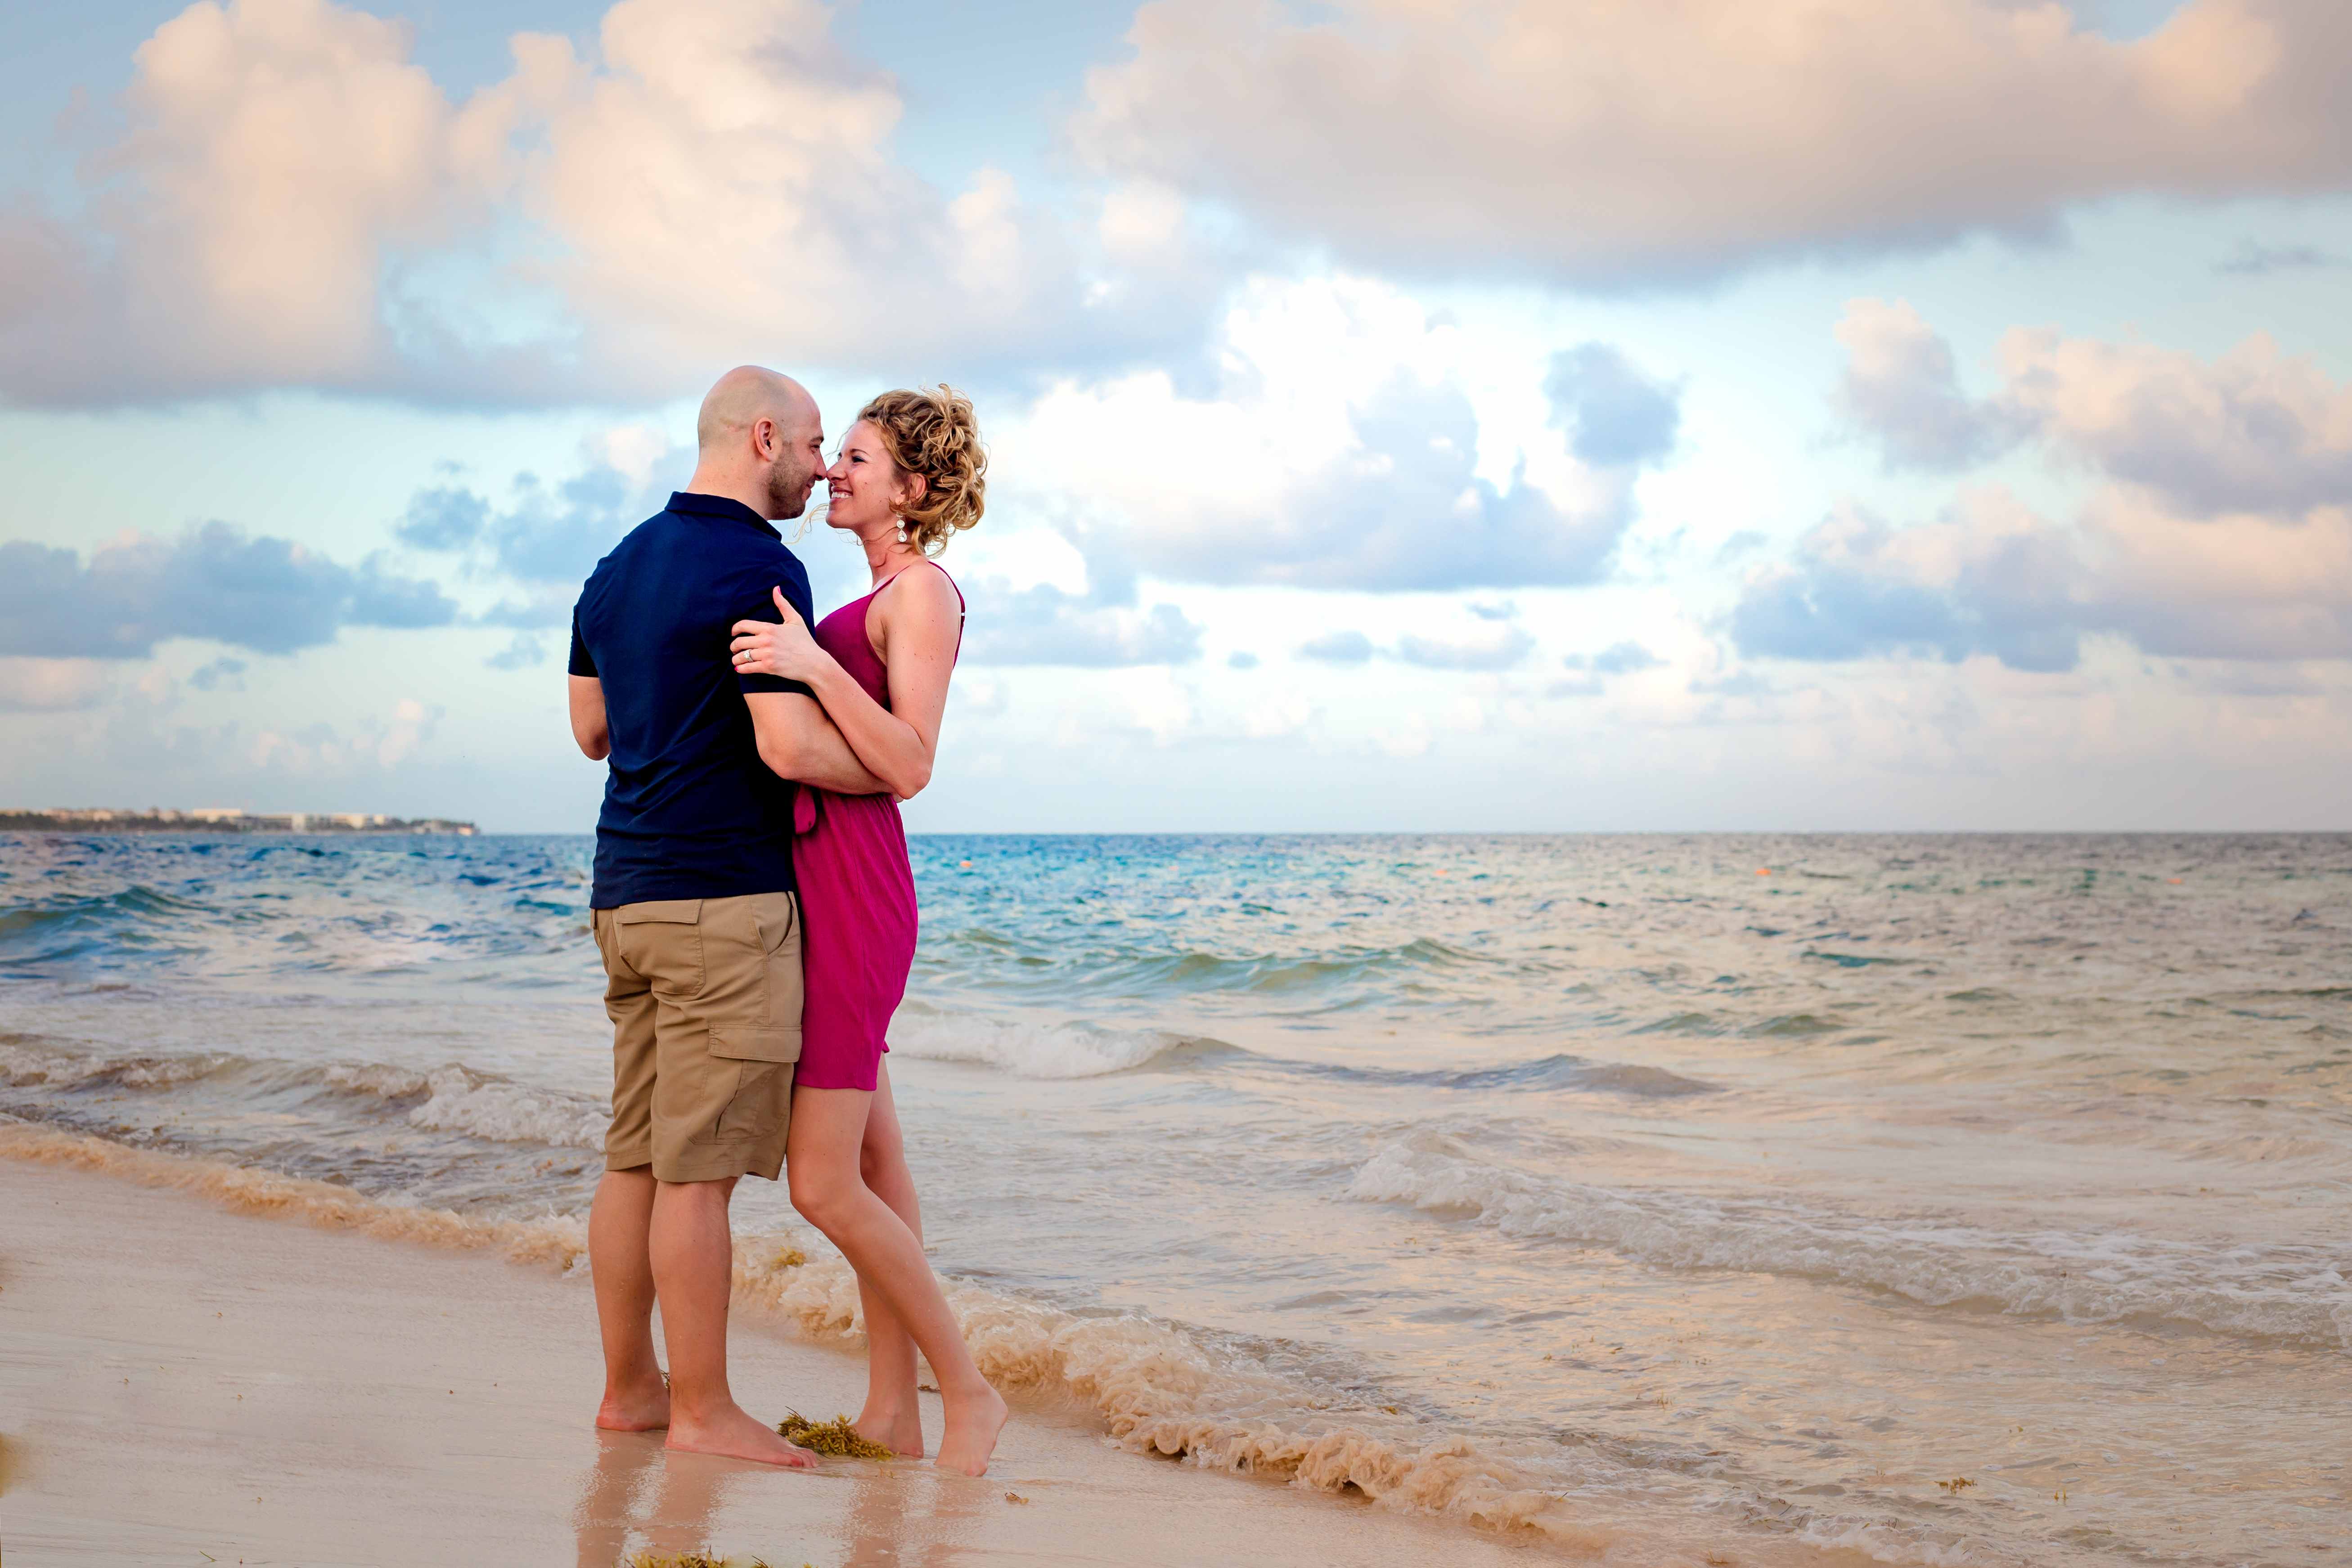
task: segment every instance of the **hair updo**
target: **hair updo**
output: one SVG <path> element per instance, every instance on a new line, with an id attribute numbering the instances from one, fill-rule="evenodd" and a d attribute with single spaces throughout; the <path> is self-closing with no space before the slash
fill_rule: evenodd
<path id="1" fill-rule="evenodd" d="M 881 394 L 867 403 L 856 417 L 873 427 L 895 466 L 904 473 L 922 476 L 925 492 L 908 504 L 899 514 L 908 541 L 927 556 L 940 553 L 955 532 L 974 526 L 983 514 L 986 460 L 971 401 L 947 385 L 929 390 L 896 390 Z"/>

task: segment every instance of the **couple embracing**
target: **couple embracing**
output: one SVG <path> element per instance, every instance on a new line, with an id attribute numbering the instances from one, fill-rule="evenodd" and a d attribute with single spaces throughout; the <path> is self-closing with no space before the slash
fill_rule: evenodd
<path id="1" fill-rule="evenodd" d="M 869 1348 L 869 1390 L 857 1431 L 903 1455 L 922 1454 L 916 1352 L 934 1369 L 946 1412 L 938 1465 L 983 1474 L 1007 1408 L 976 1367 L 923 1253 L 919 1212 L 882 1056 L 916 946 L 916 899 L 898 804 L 928 784 L 963 623 L 961 593 L 930 557 L 982 515 L 985 462 L 971 403 L 950 390 L 886 392 L 864 407 L 828 469 L 816 403 L 792 379 L 749 365 L 723 376 L 701 405 L 694 478 L 596 565 L 575 608 L 569 684 L 572 727 L 584 754 L 611 764 L 598 829 L 591 904 L 614 1034 L 612 1119 L 588 1238 L 607 1378 L 596 1425 L 616 1430 L 668 1429 L 668 1447 L 800 1468 L 814 1459 L 735 1403 L 727 1376 L 726 1333 L 732 1274 L 729 1202 L 739 1177 L 788 1174 L 792 1203 L 856 1268 Z M 874 591 L 817 622 L 803 569 L 772 522 L 802 515 L 818 477 L 828 483 L 827 522 L 864 546 Z M 667 1380 L 656 1357 L 650 1313 L 658 1300 L 669 1361 Z"/>

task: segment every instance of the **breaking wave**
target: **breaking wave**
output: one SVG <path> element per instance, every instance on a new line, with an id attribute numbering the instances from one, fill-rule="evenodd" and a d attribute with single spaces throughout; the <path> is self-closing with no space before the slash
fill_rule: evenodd
<path id="1" fill-rule="evenodd" d="M 1195 1058 L 1241 1053 L 1239 1048 L 1216 1040 L 1157 1029 L 1121 1028 L 1085 1020 L 1042 1023 L 950 1013 L 911 1001 L 901 1007 L 891 1028 L 890 1051 L 920 1059 L 983 1064 L 1029 1078 L 1056 1079 L 1090 1078 L 1137 1069 L 1172 1058 Z"/>
<path id="2" fill-rule="evenodd" d="M 1603 1246 L 1641 1263 L 1675 1268 L 1727 1268 L 1821 1279 L 1893 1293 L 1929 1306 L 1985 1305 L 2010 1313 L 2084 1323 L 2168 1319 L 2227 1334 L 2352 1347 L 2352 1288 L 2338 1259 L 2315 1247 L 2218 1247 L 2118 1234 L 2003 1233 L 1934 1216 L 1874 1217 L 1835 1213 L 1769 1199 L 1727 1199 L 1689 1193 L 1606 1187 L 1544 1178 L 1477 1159 L 1454 1140 L 1423 1136 L 1383 1149 L 1359 1170 L 1347 1193 L 1358 1201 L 1402 1203 L 1428 1212 L 1459 1214 L 1509 1236 Z"/>
<path id="3" fill-rule="evenodd" d="M 405 1113 L 409 1123 L 426 1130 L 457 1131 L 490 1141 L 602 1151 L 610 1117 L 607 1106 L 591 1103 L 586 1097 L 525 1086 L 455 1063 L 423 1073 L 365 1064 L 327 1067 L 320 1076 L 327 1086 L 394 1100 L 425 1097 Z"/>
<path id="4" fill-rule="evenodd" d="M 486 1141 L 601 1152 L 609 1115 L 606 1105 L 587 1096 L 525 1085 L 455 1062 L 424 1071 L 372 1063 L 290 1064 L 216 1052 L 173 1055 L 82 1052 L 23 1037 L 0 1037 L 0 1084 L 75 1092 L 113 1088 L 159 1092 L 199 1085 L 276 1094 L 326 1091 L 361 1099 L 399 1114 L 408 1124 L 423 1130 L 460 1132 Z"/>

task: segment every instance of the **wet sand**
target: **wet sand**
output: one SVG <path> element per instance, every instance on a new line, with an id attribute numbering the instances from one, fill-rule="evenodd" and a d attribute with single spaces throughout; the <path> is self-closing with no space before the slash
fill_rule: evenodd
<path id="1" fill-rule="evenodd" d="M 1223 1478 L 1112 1448 L 1079 1418 L 1019 1408 L 985 1479 L 942 1476 L 927 1464 L 829 1461 L 814 1476 L 661 1451 L 658 1436 L 599 1435 L 590 1426 L 599 1372 L 585 1283 L 478 1252 L 446 1251 L 236 1212 L 189 1193 L 16 1156 L 0 1160 L 0 1547 L 10 1563 L 574 1564 L 609 1568 L 638 1551 L 710 1551 L 777 1564 L 1122 1563 L 1528 1563 L 1521 1542 L 1247 1478 Z M 738 1394 L 755 1412 L 824 1415 L 856 1407 L 863 1377 L 857 1358 L 745 1324 L 732 1342 Z"/>

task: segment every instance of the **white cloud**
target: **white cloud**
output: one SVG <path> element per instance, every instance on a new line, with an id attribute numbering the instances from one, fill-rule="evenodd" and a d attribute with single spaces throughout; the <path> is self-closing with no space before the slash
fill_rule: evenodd
<path id="1" fill-rule="evenodd" d="M 2114 635 L 2153 655 L 2282 661 L 2352 657 L 2352 389 L 2258 334 L 2212 360 L 2143 343 L 2067 338 L 2052 330 L 2012 330 L 2000 342 L 2001 388 L 1989 399 L 1971 401 L 1959 390 L 1948 349 L 1907 306 L 1855 300 L 1838 331 L 1851 355 L 1845 405 L 1901 458 L 1948 467 L 2032 437 L 2102 477 L 2071 524 L 2042 518 L 2002 487 L 1973 489 L 1934 521 L 1898 529 L 1846 504 L 1805 537 L 1790 561 L 1752 568 L 1730 624 L 1747 652 L 1827 661 L 1911 651 L 1958 659 L 1983 651 L 2021 670 L 2074 669 L 2086 636 Z"/>
<path id="2" fill-rule="evenodd" d="M 1805 537 L 1791 561 L 1752 572 L 1731 624 L 1747 653 L 1831 661 L 1909 651 L 1955 659 L 1985 651 L 2022 670 L 2073 669 L 2086 634 L 2120 634 L 2148 653 L 2192 658 L 2289 659 L 2352 658 L 2352 510 L 2335 506 L 2284 519 L 2249 513 L 2191 520 L 2168 512 L 2147 493 L 2114 487 L 2099 492 L 2072 526 L 2041 518 L 2002 488 L 1972 492 L 1938 521 L 1899 529 L 1847 507 Z"/>
<path id="3" fill-rule="evenodd" d="M 396 702 L 389 723 L 372 738 L 374 759 L 384 769 L 394 768 L 430 741 L 444 711 L 438 705 L 430 707 L 415 698 L 403 698 Z"/>
<path id="4" fill-rule="evenodd" d="M 449 625 L 457 608 L 435 583 L 388 571 L 379 552 L 349 568 L 284 538 L 250 535 L 217 521 L 191 528 L 173 541 L 130 531 L 100 543 L 86 563 L 74 551 L 20 541 L 0 542 L 0 654 L 45 658 L 146 658 L 160 642 L 179 637 L 206 638 L 264 652 L 285 653 L 331 641 L 347 625 L 418 628 Z"/>
<path id="5" fill-rule="evenodd" d="M 1997 453 L 2024 434 L 2023 423 L 2005 405 L 1971 400 L 1962 390 L 1952 350 L 1907 301 L 1857 299 L 1849 302 L 1832 334 L 1848 354 L 1839 401 L 1843 412 L 1882 441 L 1889 462 L 1933 469 L 1961 468 Z"/>
<path id="6" fill-rule="evenodd" d="M 316 0 L 238 0 L 190 5 L 141 45 L 125 101 L 130 130 L 97 163 L 103 182 L 91 191 L 95 232 L 18 218 L 6 226 L 0 280 L 18 308 L 0 321 L 0 378 L 19 395 L 76 399 L 103 385 L 130 397 L 172 394 L 192 384 L 353 385 L 381 377 L 391 345 L 379 292 L 382 273 L 403 249 L 446 237 L 453 225 L 478 215 L 491 127 L 456 108 L 409 56 L 404 26 Z"/>
<path id="7" fill-rule="evenodd" d="M 959 670 L 952 687 L 957 711 L 961 714 L 977 718 L 992 718 L 1005 713 L 1010 704 L 1010 688 L 1003 679 L 976 673 L 965 673 Z"/>
<path id="8" fill-rule="evenodd" d="M 1713 270 L 1759 256 L 1937 241 L 1973 228 L 2044 229 L 2066 203 L 2129 191 L 2204 195 L 2342 188 L 2352 171 L 2352 110 L 2340 87 L 2352 22 L 2338 0 L 2192 0 L 2150 37 L 2122 43 L 2080 28 L 2065 6 L 2045 0 L 1691 0 L 1671 5 L 1591 0 L 1344 0 L 1307 9 L 1272 0 L 1160 0 L 1137 13 L 1129 60 L 1092 71 L 1073 138 L 1101 168 L 1242 208 L 1264 224 L 1357 259 L 1463 271 L 1530 271 L 1606 281 Z"/>
<path id="9" fill-rule="evenodd" d="M 1244 712 L 1241 724 L 1243 733 L 1252 740 L 1267 740 L 1286 737 L 1303 732 L 1315 719 L 1318 710 L 1303 698 L 1295 694 L 1272 696 Z"/>
<path id="10" fill-rule="evenodd" d="M 1155 745 L 1167 746 L 1192 736 L 1201 723 L 1195 689 L 1165 668 L 1136 671 L 1117 682 L 1108 694 L 1116 706 L 1095 706 L 1090 719 L 1079 718 L 1075 710 L 1073 736 L 1124 731 L 1146 734 Z"/>
<path id="11" fill-rule="evenodd" d="M 933 366 L 978 366 L 1007 355 L 1050 363 L 1103 363 L 1140 342 L 1176 339 L 1216 277 L 1097 267 L 1104 245 L 1027 208 L 1003 171 L 983 168 L 962 193 L 940 192 L 890 156 L 901 100 L 890 79 L 838 49 L 821 0 L 621 0 L 605 14 L 593 57 L 559 37 L 516 35 L 511 74 L 457 104 L 410 56 L 407 28 L 324 0 L 202 0 L 158 28 L 137 53 L 124 138 L 94 162 L 89 216 L 0 218 L 0 389 L 29 401 L 110 402 L 291 384 L 501 401 L 650 400 L 695 390 L 718 368 L 754 356 L 793 367 L 892 365 L 918 348 Z M 1126 201 L 1108 235 L 1129 245 L 1150 229 L 1150 202 Z"/>
<path id="12" fill-rule="evenodd" d="M 1517 626 L 1490 628 L 1459 637 L 1430 637 L 1409 633 L 1399 638 L 1395 657 L 1403 662 L 1432 668 L 1470 671 L 1496 671 L 1520 665 L 1537 645 L 1534 637 Z"/>
<path id="13" fill-rule="evenodd" d="M 1048 583 L 1016 590 L 1003 577 L 974 579 L 965 592 L 983 606 L 970 626 L 962 658 L 981 666 L 1058 665 L 1102 668 L 1193 662 L 1200 658 L 1202 628 L 1173 604 L 1160 603 L 1148 608 L 1068 593 Z"/>
<path id="14" fill-rule="evenodd" d="M 105 663 L 92 658 L 0 658 L 0 712 L 53 712 L 82 710 L 97 706 L 110 692 Z"/>
<path id="15" fill-rule="evenodd" d="M 1543 455 L 1544 483 L 1531 479 L 1525 453 L 1502 483 L 1486 477 L 1476 413 L 1454 374 L 1464 352 L 1457 334 L 1398 290 L 1364 279 L 1254 283 L 1226 318 L 1216 341 L 1218 380 L 1204 396 L 1187 390 L 1165 371 L 1053 387 L 996 446 L 1004 470 L 1049 476 L 1055 495 L 1044 510 L 1105 578 L 1141 574 L 1169 581 L 1379 591 L 1592 582 L 1606 574 L 1633 513 L 1637 476 L 1672 448 L 1675 394 L 1644 379 L 1612 351 L 1590 343 L 1551 375 L 1559 446 Z M 1619 460 L 1579 460 L 1569 447 L 1588 437 Z"/>
<path id="16" fill-rule="evenodd" d="M 438 755 L 433 742 L 446 714 L 444 705 L 416 698 L 386 698 L 367 689 L 369 676 L 391 664 L 379 650 L 349 650 L 352 668 L 306 694 L 292 665 L 272 663 L 262 701 L 244 700 L 242 681 L 200 679 L 224 660 L 188 670 L 185 659 L 158 658 L 133 676 L 114 661 L 0 659 L 0 784 L 22 799 L 165 805 L 236 804 L 260 809 L 376 809 L 384 787 L 404 795 L 438 767 L 458 784 L 458 799 L 488 754 L 480 747 L 461 765 Z M 450 812 L 446 804 L 412 806 L 402 815 Z"/>
<path id="17" fill-rule="evenodd" d="M 2079 453 L 2120 481 L 2146 486 L 2194 516 L 2235 510 L 2293 510 L 2352 499 L 2352 385 L 2336 384 L 2308 358 L 2289 358 L 2268 335 L 2258 333 L 2212 361 L 2142 343 L 2065 338 L 2054 331 L 2014 331 L 2004 338 L 2000 356 L 2007 384 L 2001 397 L 2050 439 Z"/>
<path id="18" fill-rule="evenodd" d="M 2334 383 L 2310 358 L 2288 357 L 2267 333 L 2256 333 L 2211 361 L 2143 342 L 2067 337 L 2052 328 L 2014 328 L 2003 335 L 1997 353 L 2003 383 L 1989 398 L 1971 398 L 1961 387 L 1950 346 L 1906 301 L 1851 300 L 1834 333 L 1849 356 L 1840 403 L 1846 415 L 1882 443 L 1890 463 L 1929 468 L 1962 468 L 2036 437 L 2124 482 L 2158 491 L 2172 508 L 2200 517 L 2234 510 L 2300 510 L 2352 495 L 2352 386 Z"/>

